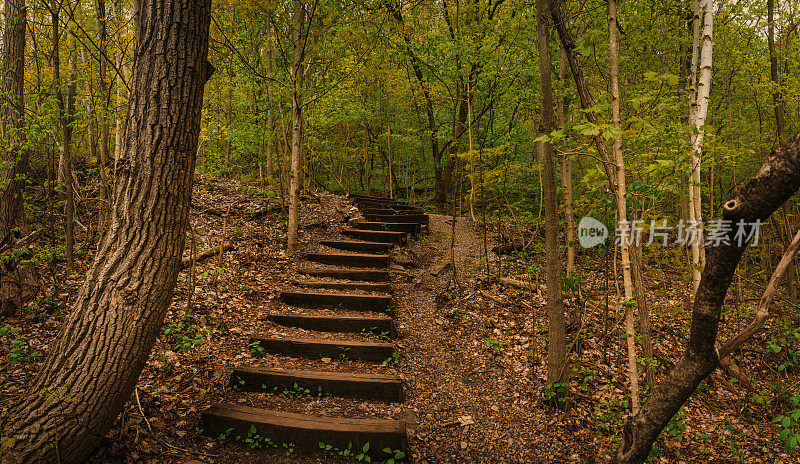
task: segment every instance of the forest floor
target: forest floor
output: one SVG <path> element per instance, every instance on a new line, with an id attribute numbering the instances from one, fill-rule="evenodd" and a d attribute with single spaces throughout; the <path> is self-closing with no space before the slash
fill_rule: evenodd
<path id="1" fill-rule="evenodd" d="M 280 211 L 259 214 L 276 201 L 254 186 L 201 176 L 197 178 L 191 219 L 198 250 L 230 242 L 234 249 L 196 264 L 194 283 L 189 268 L 181 273 L 166 324 L 129 404 L 90 463 L 328 463 L 343 459 L 297 450 L 260 451 L 204 437 L 197 432 L 199 413 L 213 402 L 227 401 L 321 415 L 404 419 L 407 423 L 411 455 L 414 463 L 605 463 L 627 415 L 624 339 L 618 308 L 606 309 L 605 299 L 617 300 L 613 272 L 600 255 L 590 251 L 579 255 L 580 286 L 568 295 L 571 382 L 568 408 L 552 409 L 543 398 L 547 330 L 543 294 L 507 287 L 486 276 L 486 270 L 536 282 L 544 268 L 542 246 L 501 259 L 490 251 L 488 263 L 483 249 L 491 250 L 497 237 L 464 218 L 431 215 L 430 231 L 413 240 L 401 253 L 391 275 L 397 311 L 399 362 L 369 367 L 372 373 L 396 373 L 405 379 L 405 403 L 385 404 L 287 393 L 257 396 L 241 394 L 229 386 L 229 373 L 237 365 L 295 368 L 319 367 L 322 362 L 251 353 L 247 345 L 250 334 L 302 335 L 301 331 L 276 326 L 263 317 L 281 306 L 279 292 L 292 286 L 297 263 L 285 253 L 286 224 Z M 787 355 L 765 349 L 781 331 L 773 326 L 769 333 L 750 344 L 737 362 L 752 380 L 750 387 L 735 383 L 718 371 L 705 381 L 660 438 L 652 462 L 684 464 L 701 458 L 705 463 L 798 463 L 800 454 L 785 454 L 773 418 L 789 409 L 788 396 L 797 395 L 796 366 L 777 370 Z M 19 333 L 0 336 L 0 413 L 21 395 L 53 341 L 82 280 L 82 273 L 67 273 L 62 263 L 43 270 L 44 294 L 22 317 L 1 321 L 0 326 L 15 327 Z M 688 332 L 688 282 L 681 254 L 663 251 L 644 255 L 658 374 L 663 376 L 680 354 Z M 320 193 L 303 197 L 300 240 L 305 248 L 340 231 L 350 210 L 343 197 Z M 765 274 L 742 276 L 732 290 L 725 323 L 732 331 L 748 322 Z M 325 370 L 360 371 L 367 367 L 354 361 L 332 359 Z M 84 236 L 83 268 L 93 259 L 93 242 Z M 787 317 L 789 302 L 778 302 L 778 319 Z"/>

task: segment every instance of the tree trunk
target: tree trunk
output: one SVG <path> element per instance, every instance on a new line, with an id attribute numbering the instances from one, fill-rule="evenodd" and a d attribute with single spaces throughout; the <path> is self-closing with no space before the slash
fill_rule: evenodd
<path id="1" fill-rule="evenodd" d="M 655 388 L 651 396 L 639 412 L 624 426 L 622 439 L 616 451 L 614 462 L 620 464 L 638 464 L 645 461 L 653 444 L 669 421 L 707 376 L 715 370 L 719 363 L 716 345 L 722 306 L 736 269 L 750 240 L 749 235 L 754 233 L 755 224 L 763 224 L 779 206 L 800 188 L 800 134 L 792 140 L 774 151 L 758 172 L 739 192 L 734 198 L 724 204 L 722 218 L 733 226 L 726 236 L 729 243 L 709 248 L 708 259 L 702 273 L 701 283 L 694 298 L 691 330 L 686 350 L 667 377 Z M 739 221 L 744 221 L 745 225 L 740 230 Z"/>
<path id="2" fill-rule="evenodd" d="M 387 2 L 385 6 L 402 28 L 402 33 L 407 52 L 416 78 L 424 96 L 430 142 L 434 164 L 434 175 L 435 185 L 434 202 L 442 204 L 447 200 L 447 187 L 444 174 L 438 140 L 438 132 L 433 105 L 433 99 L 431 93 L 430 83 L 424 77 L 419 59 L 413 51 L 411 47 L 412 41 L 406 28 L 401 10 L 402 4 L 395 5 L 393 2 Z"/>
<path id="3" fill-rule="evenodd" d="M 551 142 L 538 140 L 535 144 L 539 159 L 543 164 L 543 188 L 545 216 L 546 286 L 546 294 L 548 321 L 547 366 L 547 387 L 552 400 L 557 404 L 566 397 L 568 385 L 565 380 L 567 376 L 566 367 L 566 333 L 564 311 L 561 287 L 561 256 L 559 244 L 559 229 L 556 179 L 555 168 L 556 164 L 554 148 Z M 541 122 L 539 136 L 548 135 L 555 129 L 555 119 L 553 99 L 551 71 L 551 61 L 548 43 L 548 32 L 549 0 L 537 0 L 539 68 L 541 91 Z"/>
<path id="4" fill-rule="evenodd" d="M 210 0 L 182 0 L 170 2 L 142 0 L 136 24 L 138 41 L 134 61 L 133 82 L 126 124 L 124 149 L 120 154 L 109 226 L 100 243 L 96 259 L 79 292 L 75 304 L 51 350 L 50 355 L 25 394 L 11 408 L 0 432 L 6 446 L 4 463 L 81 463 L 99 444 L 130 397 L 140 373 L 161 330 L 181 264 L 186 231 L 200 125 L 204 84 L 214 70 L 207 61 Z"/>
<path id="5" fill-rule="evenodd" d="M 572 168 L 572 162 L 570 154 L 563 154 L 561 166 L 563 194 L 566 235 L 565 241 L 567 249 L 566 274 L 570 278 L 575 271 L 575 257 L 576 253 L 575 242 L 575 225 L 573 193 Z M 560 127 L 566 127 L 569 111 L 569 98 L 561 94 L 558 103 L 558 122 Z M 562 83 L 562 87 L 565 85 L 566 69 L 568 65 L 566 53 L 562 45 L 560 48 L 560 61 L 558 79 Z"/>
<path id="6" fill-rule="evenodd" d="M 305 6 L 302 0 L 293 0 L 293 28 L 292 37 L 294 49 L 292 70 L 293 74 L 292 117 L 291 176 L 289 194 L 290 203 L 289 210 L 287 247 L 290 254 L 296 253 L 298 245 L 299 203 L 300 187 L 302 172 L 302 165 L 301 161 L 303 136 L 302 93 L 304 73 L 303 61 L 304 55 L 304 46 L 303 42 L 305 23 Z"/>
<path id="7" fill-rule="evenodd" d="M 273 100 L 273 94 L 271 90 L 271 85 L 268 81 L 266 90 L 267 94 L 268 113 L 267 118 L 267 135 L 268 139 L 267 144 L 266 162 L 267 176 L 267 184 L 272 188 L 274 179 L 274 161 L 276 140 L 275 127 L 275 120 Z M 273 43 L 272 30 L 269 21 L 267 21 L 267 72 L 270 77 L 273 73 Z"/>
<path id="8" fill-rule="evenodd" d="M 551 0 L 551 15 L 553 19 L 553 23 L 558 33 L 562 47 L 565 51 L 582 108 L 587 122 L 595 126 L 600 125 L 597 116 L 593 109 L 594 103 L 585 80 L 582 68 L 575 50 L 576 46 L 570 34 L 560 8 L 560 0 Z M 609 181 L 609 190 L 616 196 L 616 174 L 615 163 L 602 135 L 598 132 L 593 138 Z"/>
<path id="9" fill-rule="evenodd" d="M 647 296 L 645 292 L 645 285 L 642 258 L 642 251 L 643 247 L 638 245 L 631 248 L 631 266 L 633 274 L 633 279 L 639 319 L 639 332 L 641 337 L 641 341 L 643 357 L 646 363 L 646 384 L 651 390 L 655 383 L 655 377 L 656 373 L 653 363 L 653 348 Z"/>
<path id="10" fill-rule="evenodd" d="M 74 268 L 74 219 L 75 214 L 74 199 L 74 190 L 72 170 L 72 137 L 74 117 L 74 105 L 76 90 L 75 74 L 76 66 L 74 53 L 70 50 L 69 64 L 70 68 L 69 80 L 66 105 L 63 95 L 60 68 L 60 40 L 59 19 L 61 6 L 53 2 L 50 4 L 52 21 L 52 51 L 53 81 L 58 109 L 58 116 L 62 139 L 62 156 L 63 160 L 62 171 L 59 176 L 66 200 L 65 205 L 65 228 L 67 263 L 70 269 Z"/>
<path id="11" fill-rule="evenodd" d="M 227 169 L 232 169 L 232 136 L 231 138 L 233 127 L 233 101 L 234 97 L 233 88 L 233 59 L 231 55 L 228 65 L 228 83 L 225 112 L 226 121 L 225 142 L 225 161 Z M 233 171 L 229 171 L 228 175 L 234 175 Z"/>
<path id="12" fill-rule="evenodd" d="M 5 0 L 5 30 L 3 38 L 2 77 L 2 91 L 8 100 L 0 110 L 0 135 L 7 149 L 0 151 L 0 248 L 6 246 L 13 247 L 15 242 L 14 229 L 25 226 L 22 192 L 24 185 L 24 175 L 27 169 L 27 154 L 23 147 L 26 139 L 23 130 L 24 114 L 24 76 L 26 29 L 26 8 L 24 0 Z M 36 293 L 30 284 L 35 284 L 31 270 L 17 266 L 15 261 L 7 262 L 3 259 L 0 263 L 0 315 L 17 313 Z"/>
<path id="13" fill-rule="evenodd" d="M 124 111 L 120 110 L 125 107 L 122 103 L 126 95 L 126 89 L 125 85 L 128 81 L 125 69 L 123 44 L 121 34 L 116 34 L 116 55 L 115 59 L 117 68 L 119 72 L 116 87 L 116 112 L 115 143 L 114 154 L 115 160 L 122 151 L 124 139 L 124 126 L 123 117 Z M 120 5 L 121 0 L 114 1 L 115 16 L 118 24 L 122 24 L 124 20 L 124 16 Z"/>
<path id="14" fill-rule="evenodd" d="M 692 148 L 691 171 L 689 186 L 689 220 L 698 225 L 702 224 L 701 187 L 701 168 L 702 148 L 704 137 L 704 127 L 708 109 L 712 74 L 713 30 L 713 8 L 711 0 L 696 0 L 694 12 L 694 29 L 691 80 L 691 102 L 689 122 L 692 130 L 691 143 Z M 693 240 L 691 245 L 692 255 L 693 287 L 696 292 L 699 285 L 702 268 L 705 260 L 705 252 L 702 240 Z"/>
<path id="15" fill-rule="evenodd" d="M 100 101 L 99 123 L 100 133 L 99 148 L 100 174 L 102 188 L 104 197 L 109 205 L 114 201 L 110 196 L 109 186 L 113 183 L 109 178 L 108 168 L 109 148 L 109 115 L 110 95 L 109 86 L 107 80 L 107 70 L 108 66 L 107 53 L 107 26 L 106 5 L 105 0 L 95 0 L 95 16 L 98 30 L 99 64 L 99 79 Z M 108 221 L 104 220 L 100 222 L 104 228 Z"/>
<path id="16" fill-rule="evenodd" d="M 785 137 L 786 117 L 785 108 L 785 104 L 782 92 L 780 89 L 780 81 L 778 71 L 778 63 L 774 38 L 775 33 L 774 14 L 776 0 L 767 0 L 768 14 L 768 43 L 770 59 L 770 73 L 772 82 L 775 89 L 772 94 L 774 106 L 778 144 L 783 144 Z"/>
<path id="17" fill-rule="evenodd" d="M 625 232 L 635 232 L 628 229 L 629 225 L 627 215 L 626 188 L 626 174 L 622 147 L 619 84 L 617 30 L 617 5 L 616 0 L 608 0 L 608 18 L 611 90 L 612 122 L 614 128 L 617 133 L 613 139 L 612 149 L 616 168 L 616 198 L 617 218 L 622 227 L 623 234 L 620 238 L 620 247 L 621 265 L 623 277 L 625 324 L 628 355 L 628 370 L 630 386 L 632 414 L 638 413 L 639 405 L 639 392 L 634 319 L 635 298 L 631 268 L 630 251 L 630 245 L 637 246 L 631 240 L 632 236 L 624 236 Z"/>

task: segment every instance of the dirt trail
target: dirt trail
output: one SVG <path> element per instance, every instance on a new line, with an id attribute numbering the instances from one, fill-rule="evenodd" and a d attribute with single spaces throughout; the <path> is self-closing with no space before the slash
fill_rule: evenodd
<path id="1" fill-rule="evenodd" d="M 495 463 L 548 462 L 540 458 L 547 452 L 533 449 L 534 436 L 548 426 L 533 420 L 532 384 L 526 373 L 530 373 L 524 353 L 517 353 L 512 357 L 494 354 L 470 329 L 474 318 L 470 313 L 477 308 L 466 308 L 456 301 L 451 269 L 446 269 L 437 276 L 431 273 L 442 270 L 442 263 L 449 262 L 452 227 L 451 216 L 430 215 L 430 232 L 413 243 L 410 248 L 418 266 L 395 294 L 399 305 L 401 340 L 403 357 L 401 368 L 407 383 L 406 419 L 409 423 L 409 442 L 418 463 Z M 477 232 L 469 219 L 459 218 L 456 223 L 454 252 L 457 274 L 468 299 L 476 296 L 473 292 L 475 270 L 482 267 L 483 236 Z M 483 327 L 487 337 L 492 335 L 494 328 Z"/>

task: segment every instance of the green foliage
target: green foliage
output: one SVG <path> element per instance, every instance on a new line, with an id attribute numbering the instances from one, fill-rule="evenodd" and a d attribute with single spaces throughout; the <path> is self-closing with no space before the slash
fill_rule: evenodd
<path id="1" fill-rule="evenodd" d="M 796 367 L 800 361 L 800 329 L 789 328 L 780 333 L 775 335 L 767 344 L 767 352 L 773 355 L 780 360 L 777 369 L 779 371 L 790 370 Z"/>
<path id="2" fill-rule="evenodd" d="M 800 397 L 794 396 L 790 398 L 790 404 L 793 409 L 785 414 L 777 416 L 773 421 L 777 425 L 779 438 L 784 444 L 784 448 L 787 453 L 792 453 L 800 448 Z"/>
<path id="3" fill-rule="evenodd" d="M 265 354 L 265 350 L 261 345 L 261 343 L 259 340 L 251 341 L 247 346 L 251 355 L 255 357 L 261 357 Z"/>
<path id="4" fill-rule="evenodd" d="M 496 338 L 492 338 L 484 342 L 484 346 L 490 349 L 494 355 L 499 355 L 502 351 L 502 350 L 505 345 L 502 341 Z"/>
<path id="5" fill-rule="evenodd" d="M 41 352 L 34 350 L 30 348 L 27 336 L 23 335 L 19 328 L 7 325 L 0 326 L 0 336 L 9 340 L 11 346 L 6 356 L 9 361 L 13 364 L 21 364 L 32 363 L 42 356 Z"/>
<path id="6" fill-rule="evenodd" d="M 191 312 L 192 311 L 185 307 L 183 316 L 176 322 L 171 322 L 163 333 L 171 340 L 173 351 L 187 353 L 205 342 L 207 337 L 213 333 L 213 329 L 208 326 L 199 329 L 194 323 Z"/>

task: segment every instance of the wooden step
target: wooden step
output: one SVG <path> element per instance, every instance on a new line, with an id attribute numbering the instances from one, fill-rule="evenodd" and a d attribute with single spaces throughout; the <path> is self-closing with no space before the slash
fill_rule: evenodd
<path id="1" fill-rule="evenodd" d="M 410 234 L 417 234 L 420 230 L 420 224 L 412 223 L 386 222 L 377 222 L 359 221 L 357 222 L 350 222 L 351 226 L 360 230 L 385 231 L 404 232 Z"/>
<path id="2" fill-rule="evenodd" d="M 389 253 L 394 246 L 392 243 L 372 242 L 360 241 L 332 241 L 329 240 L 325 241 L 319 241 L 320 245 L 347 251 L 350 251 L 366 253 Z"/>
<path id="3" fill-rule="evenodd" d="M 340 340 L 330 340 L 303 338 L 278 338 L 257 336 L 251 338 L 250 343 L 259 342 L 260 347 L 269 353 L 286 356 L 304 358 L 320 358 L 343 359 L 370 362 L 382 362 L 393 357 L 394 347 L 391 343 L 375 342 L 356 342 Z"/>
<path id="4" fill-rule="evenodd" d="M 417 208 L 411 205 L 393 202 L 382 202 L 368 201 L 355 201 L 359 208 L 369 209 L 370 208 L 387 208 L 400 211 L 416 210 Z"/>
<path id="5" fill-rule="evenodd" d="M 397 214 L 406 215 L 420 215 L 425 214 L 418 210 L 398 210 L 390 208 L 363 208 L 361 210 L 362 214 L 367 215 L 399 215 Z"/>
<path id="6" fill-rule="evenodd" d="M 364 214 L 364 218 L 369 221 L 382 222 L 396 222 L 415 223 L 428 225 L 429 221 L 428 215 L 424 214 L 397 214 L 393 215 L 373 214 Z"/>
<path id="7" fill-rule="evenodd" d="M 346 229 L 342 231 L 343 235 L 360 240 L 390 243 L 401 245 L 405 243 L 406 239 L 406 234 L 402 232 L 388 231 L 358 230 Z"/>
<path id="8" fill-rule="evenodd" d="M 358 193 L 352 193 L 347 195 L 348 199 L 363 200 L 388 201 L 396 201 L 388 197 L 370 194 Z"/>
<path id="9" fill-rule="evenodd" d="M 392 402 L 402 402 L 402 379 L 397 376 L 390 375 L 346 373 L 240 367 L 234 370 L 231 376 L 231 386 L 247 392 L 273 392 L 294 391 L 298 388 L 310 390 L 310 395 L 326 394 L 340 397 L 365 399 Z"/>
<path id="10" fill-rule="evenodd" d="M 382 462 L 387 455 L 380 450 L 387 449 L 407 451 L 406 425 L 401 421 L 378 419 L 347 419 L 306 415 L 233 404 L 213 404 L 201 414 L 200 427 L 205 435 L 216 439 L 222 435 L 232 442 L 239 436 L 242 441 L 247 439 L 252 426 L 255 430 L 258 436 L 269 439 L 278 446 L 290 443 L 308 450 L 319 450 L 319 442 L 341 449 L 346 449 L 351 442 L 354 450 L 360 451 L 365 444 L 369 443 L 370 454 L 375 462 Z"/>
<path id="11" fill-rule="evenodd" d="M 306 253 L 305 260 L 322 264 L 336 265 L 350 267 L 383 268 L 388 267 L 392 258 L 387 255 L 364 254 L 352 253 Z"/>
<path id="12" fill-rule="evenodd" d="M 318 280 L 293 280 L 292 285 L 303 287 L 323 289 L 344 290 L 361 290 L 373 292 L 390 293 L 392 289 L 390 284 L 383 283 L 361 282 L 337 282 Z"/>
<path id="13" fill-rule="evenodd" d="M 272 314 L 267 316 L 267 319 L 277 324 L 289 327 L 298 327 L 303 329 L 324 332 L 357 333 L 371 333 L 377 335 L 386 334 L 391 338 L 395 338 L 395 332 L 392 318 L 387 316 L 365 317 L 341 316 L 316 316 L 285 314 Z"/>
<path id="14" fill-rule="evenodd" d="M 344 310 L 356 310 L 382 312 L 388 309 L 392 306 L 392 297 L 388 295 L 367 295 L 351 293 L 292 292 L 292 291 L 281 292 L 280 298 L 283 302 L 290 305 L 307 308 L 338 308 Z"/>
<path id="15" fill-rule="evenodd" d="M 341 269 L 309 268 L 298 268 L 296 271 L 300 274 L 316 277 L 351 280 L 356 281 L 381 282 L 387 282 L 389 279 L 389 273 L 384 270 L 377 270 L 359 269 L 355 270 Z"/>

